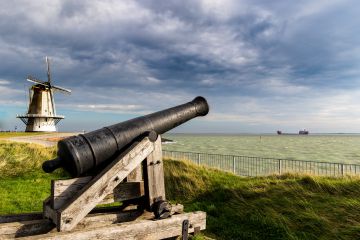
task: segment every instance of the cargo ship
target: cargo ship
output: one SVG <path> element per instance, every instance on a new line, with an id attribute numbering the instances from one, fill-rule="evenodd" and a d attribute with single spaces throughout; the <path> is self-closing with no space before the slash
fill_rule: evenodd
<path id="1" fill-rule="evenodd" d="M 309 131 L 305 129 L 301 130 L 297 133 L 284 133 L 280 130 L 277 131 L 277 134 L 280 135 L 308 135 L 309 133 Z"/>

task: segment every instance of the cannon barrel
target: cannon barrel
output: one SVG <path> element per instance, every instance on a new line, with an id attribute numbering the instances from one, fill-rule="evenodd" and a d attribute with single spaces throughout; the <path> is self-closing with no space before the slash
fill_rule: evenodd
<path id="1" fill-rule="evenodd" d="M 148 132 L 154 131 L 160 135 L 198 116 L 204 116 L 208 113 L 209 109 L 206 99 L 200 96 L 192 101 L 181 105 L 147 115 L 139 117 L 87 133 L 74 136 L 64 139 L 58 142 L 58 147 L 57 158 L 53 160 L 45 161 L 42 167 L 45 172 L 51 172 L 60 167 L 62 167 L 73 176 L 79 176 L 95 168 L 115 156 L 140 136 Z"/>

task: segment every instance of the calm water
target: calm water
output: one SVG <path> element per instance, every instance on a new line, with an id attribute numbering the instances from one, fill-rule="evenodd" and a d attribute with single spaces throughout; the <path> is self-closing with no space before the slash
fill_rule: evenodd
<path id="1" fill-rule="evenodd" d="M 166 144 L 162 147 L 166 150 L 171 150 L 193 152 L 216 153 L 220 154 L 239 155 L 276 158 L 281 158 L 302 160 L 325 161 L 348 163 L 355 163 L 360 164 L 360 135 L 310 135 L 306 136 L 296 135 L 221 135 L 196 134 L 167 134 L 163 136 L 177 142 L 170 144 Z"/>

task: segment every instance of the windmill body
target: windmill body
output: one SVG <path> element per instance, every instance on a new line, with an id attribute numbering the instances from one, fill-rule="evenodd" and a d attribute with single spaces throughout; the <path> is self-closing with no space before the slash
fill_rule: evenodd
<path id="1" fill-rule="evenodd" d="M 17 118 L 19 118 L 25 123 L 26 127 L 26 132 L 53 132 L 57 131 L 56 126 L 59 121 L 64 118 L 64 116 L 56 115 L 55 105 L 53 95 L 53 91 L 60 91 L 66 93 L 71 93 L 71 91 L 67 89 L 55 86 L 51 84 L 50 69 L 48 58 L 46 58 L 48 74 L 48 81 L 44 82 L 30 76 L 27 79 L 29 82 L 36 83 L 29 88 L 29 104 L 27 113 L 24 115 L 18 115 Z"/>

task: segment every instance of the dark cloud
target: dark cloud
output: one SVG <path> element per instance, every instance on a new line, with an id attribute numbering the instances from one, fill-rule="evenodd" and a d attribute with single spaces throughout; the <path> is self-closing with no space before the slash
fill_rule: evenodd
<path id="1" fill-rule="evenodd" d="M 72 97 L 57 95 L 58 107 L 69 108 L 74 101 L 78 110 L 142 113 L 163 107 L 169 103 L 176 104 L 201 94 L 210 98 L 215 117 L 229 121 L 238 121 L 242 124 L 257 122 L 259 118 L 268 120 L 269 124 L 286 124 L 275 116 L 291 121 L 295 116 L 307 125 L 306 119 L 325 119 L 317 113 L 330 111 L 326 105 L 318 103 L 329 102 L 326 96 L 331 94 L 342 104 L 353 105 L 359 90 L 359 46 L 360 36 L 357 32 L 359 8 L 357 1 L 324 1 L 316 2 L 308 0 L 299 2 L 281 1 L 189 1 L 167 1 L 160 3 L 156 1 L 54 1 L 48 2 L 39 0 L 29 2 L 21 1 L 1 2 L 0 7 L 0 56 L 3 60 L 0 66 L 0 79 L 9 83 L 0 86 L 11 93 L 0 97 L 0 104 L 11 101 L 20 105 L 24 98 L 19 91 L 24 88 L 24 77 L 29 74 L 46 79 L 43 57 L 47 55 L 51 57 L 54 80 L 58 85 L 73 89 Z M 295 112 L 302 112 L 304 117 L 298 116 Z M 354 123 L 354 128 L 360 130 L 360 126 Z"/>

